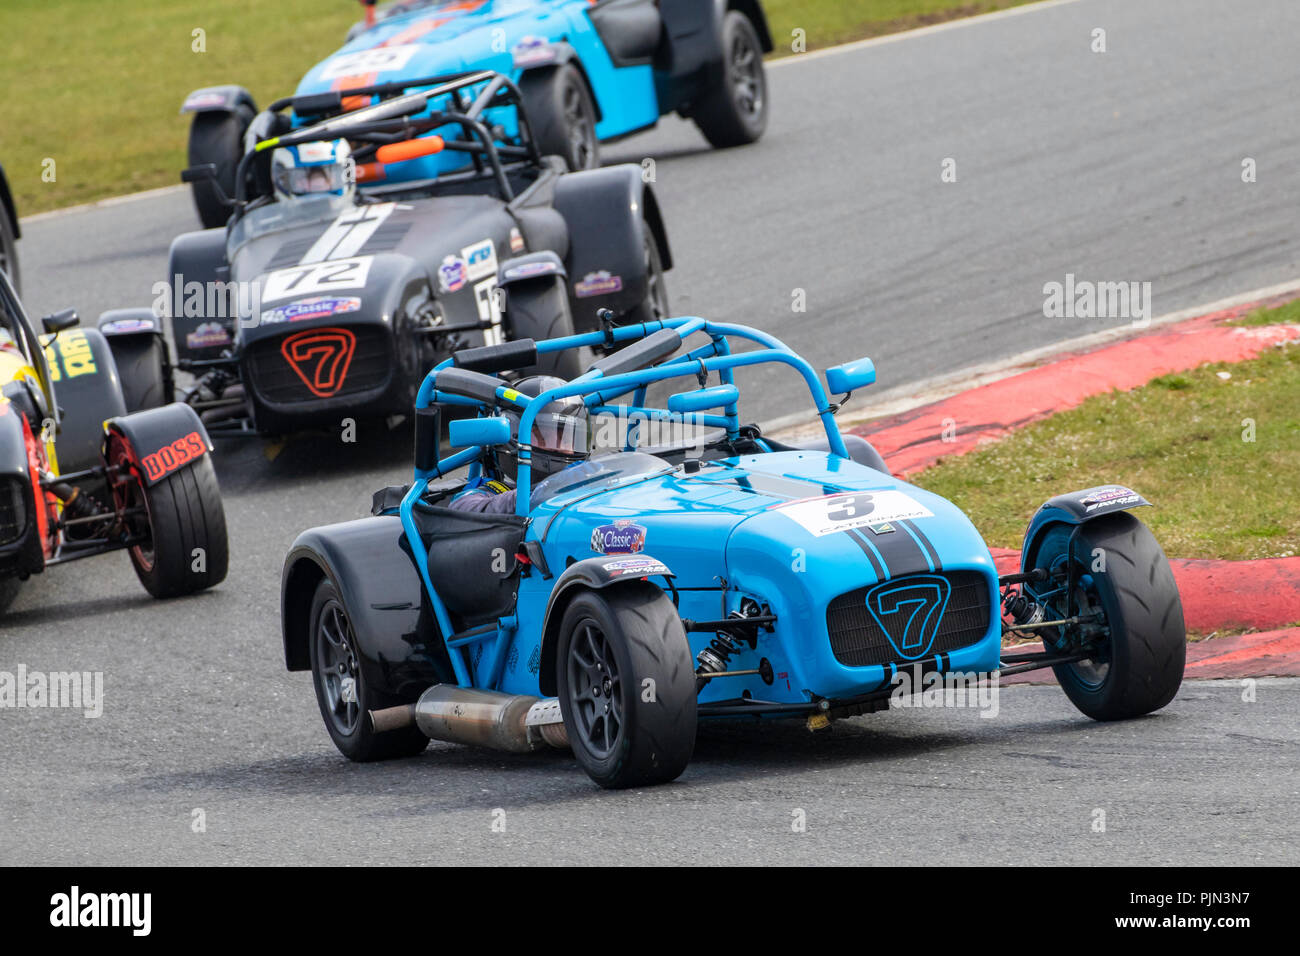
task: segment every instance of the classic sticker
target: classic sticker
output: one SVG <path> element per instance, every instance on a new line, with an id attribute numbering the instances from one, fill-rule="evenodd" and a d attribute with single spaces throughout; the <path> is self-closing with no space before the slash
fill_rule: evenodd
<path id="1" fill-rule="evenodd" d="M 620 519 L 611 524 L 602 525 L 593 530 L 590 543 L 592 551 L 603 554 L 634 554 L 643 551 L 647 529 L 630 519 Z"/>
<path id="2" fill-rule="evenodd" d="M 575 292 L 578 298 L 583 298 L 610 294 L 621 291 L 623 287 L 622 277 L 614 275 L 605 270 L 586 274 L 583 279 L 575 284 Z"/>
<path id="3" fill-rule="evenodd" d="M 262 296 L 264 302 L 316 293 L 326 293 L 344 289 L 365 287 L 373 260 L 372 256 L 362 256 L 300 265 L 274 271 L 266 275 L 263 281 Z"/>
<path id="4" fill-rule="evenodd" d="M 157 327 L 152 319 L 136 318 L 124 318 L 106 322 L 100 326 L 100 331 L 106 333 L 127 333 L 145 331 L 155 331 Z"/>
<path id="5" fill-rule="evenodd" d="M 267 324 L 300 321 L 359 311 L 362 303 L 360 297 L 314 297 L 300 300 L 262 312 L 260 322 Z"/>
<path id="6" fill-rule="evenodd" d="M 933 513 L 923 505 L 904 493 L 893 490 L 844 493 L 793 502 L 777 506 L 773 510 L 791 519 L 813 535 L 818 537 L 845 530 L 913 519 L 933 517 Z"/>

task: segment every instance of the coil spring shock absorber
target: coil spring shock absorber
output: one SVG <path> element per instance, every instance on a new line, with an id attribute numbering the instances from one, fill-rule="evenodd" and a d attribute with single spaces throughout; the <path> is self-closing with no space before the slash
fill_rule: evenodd
<path id="1" fill-rule="evenodd" d="M 1046 612 L 1044 606 L 1027 596 L 1020 589 L 1013 589 L 1008 591 L 1003 600 L 1003 612 L 1012 619 L 1016 625 L 1023 625 L 1036 624 L 1044 620 Z"/>
<path id="2" fill-rule="evenodd" d="M 697 656 L 697 677 L 705 678 L 725 672 L 728 668 L 730 657 L 743 649 L 744 643 L 732 635 L 725 632 L 717 632 L 707 647 L 701 650 Z M 743 616 L 737 612 L 733 612 L 730 617 L 739 618 Z"/>

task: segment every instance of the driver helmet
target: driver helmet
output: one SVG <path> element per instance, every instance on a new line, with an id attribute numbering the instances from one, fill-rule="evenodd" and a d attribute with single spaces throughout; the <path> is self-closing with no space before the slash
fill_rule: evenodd
<path id="1" fill-rule="evenodd" d="M 591 451 L 586 404 L 579 395 L 554 400 L 543 407 L 535 417 L 527 444 L 531 446 L 531 471 L 533 482 L 538 481 L 586 459 Z M 548 390 L 567 384 L 563 379 L 552 376 L 533 376 L 521 380 L 514 386 L 517 391 L 530 397 L 535 397 Z M 497 467 L 502 476 L 512 482 L 517 479 L 518 460 L 517 447 L 513 444 L 499 448 L 497 455 Z M 510 421 L 512 437 L 521 443 L 519 432 L 523 409 L 507 406 L 504 416 Z"/>
<path id="2" fill-rule="evenodd" d="M 277 199 L 288 200 L 305 196 L 327 194 L 352 198 L 355 192 L 355 166 L 347 140 L 312 142 L 274 149 L 272 156 L 272 180 Z"/>

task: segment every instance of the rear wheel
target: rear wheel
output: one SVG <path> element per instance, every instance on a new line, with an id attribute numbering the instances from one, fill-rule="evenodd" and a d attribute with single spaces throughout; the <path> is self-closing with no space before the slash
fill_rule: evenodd
<path id="1" fill-rule="evenodd" d="M 235 197 L 235 178 L 238 165 L 243 154 L 243 137 L 252 118 L 252 111 L 242 105 L 233 112 L 207 112 L 195 114 L 189 135 L 188 158 L 190 166 L 208 163 L 216 165 L 216 181 L 228 198 Z M 232 210 L 220 200 L 212 182 L 200 181 L 192 184 L 192 193 L 197 213 L 204 228 L 213 228 L 226 225 Z"/>
<path id="2" fill-rule="evenodd" d="M 120 477 L 112 486 L 115 506 L 124 515 L 129 535 L 142 541 L 129 549 L 130 560 L 143 586 L 153 597 L 164 598 L 193 593 L 224 581 L 228 568 L 228 545 L 226 524 L 217 479 L 210 459 L 206 455 L 148 488 L 124 441 L 114 440 L 110 443 L 109 464 L 117 467 Z"/>
<path id="3" fill-rule="evenodd" d="M 568 607 L 561 624 L 557 663 L 559 699 L 569 742 L 586 773 L 603 788 L 617 789 L 670 782 L 683 772 L 693 754 L 697 721 L 696 689 L 693 662 L 685 634 L 673 603 L 661 590 L 651 584 L 631 584 L 579 594 Z"/>
<path id="4" fill-rule="evenodd" d="M 722 24 L 722 59 L 724 78 L 720 85 L 704 94 L 691 112 L 692 118 L 713 147 L 720 148 L 739 146 L 757 141 L 765 131 L 768 115 L 768 98 L 761 43 L 752 22 L 742 13 L 734 10 L 727 13 Z"/>
<path id="5" fill-rule="evenodd" d="M 1033 564 L 1054 574 L 1049 582 L 1025 587 L 1045 605 L 1052 620 L 1075 614 L 1093 617 L 1095 622 L 1043 635 L 1048 651 L 1054 639 L 1059 650 L 1092 649 L 1089 659 L 1053 668 L 1062 689 L 1080 711 L 1096 720 L 1107 721 L 1135 717 L 1160 709 L 1173 699 L 1182 681 L 1186 651 L 1186 635 L 1180 597 L 1167 559 L 1147 527 L 1131 514 L 1123 513 L 1096 519 L 1081 526 L 1071 545 L 1074 526 L 1059 524 L 1046 530 Z M 1067 595 L 1067 571 L 1072 564 L 1077 583 L 1072 598 Z"/>
<path id="6" fill-rule="evenodd" d="M 128 337 L 109 337 L 108 341 L 117 367 L 124 402 L 128 413 L 154 408 L 170 403 L 172 396 L 168 394 L 165 360 L 165 343 L 159 335 L 133 335 Z"/>
<path id="7" fill-rule="evenodd" d="M 426 748 L 429 739 L 415 726 L 382 733 L 374 733 L 368 713 L 400 702 L 372 691 L 366 682 L 351 616 L 333 581 L 326 577 L 317 586 L 311 606 L 309 625 L 309 654 L 318 704 L 329 735 L 340 752 L 354 762 L 365 762 L 418 755 Z"/>
<path id="8" fill-rule="evenodd" d="M 520 88 L 528 119 L 541 154 L 563 156 L 571 172 L 599 167 L 595 106 L 585 80 L 579 70 L 570 62 L 557 67 L 528 73 L 520 80 Z"/>

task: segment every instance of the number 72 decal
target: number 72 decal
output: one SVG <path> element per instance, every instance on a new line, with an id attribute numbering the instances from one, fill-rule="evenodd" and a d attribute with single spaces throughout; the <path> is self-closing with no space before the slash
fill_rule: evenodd
<path id="1" fill-rule="evenodd" d="M 295 266 L 271 272 L 264 277 L 261 296 L 263 302 L 327 291 L 365 287 L 373 257 L 364 256 Z"/>

